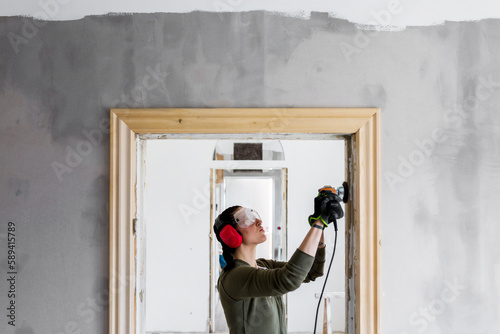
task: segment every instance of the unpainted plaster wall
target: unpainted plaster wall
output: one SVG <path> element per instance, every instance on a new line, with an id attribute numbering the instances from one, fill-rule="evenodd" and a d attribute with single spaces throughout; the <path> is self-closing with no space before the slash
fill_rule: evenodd
<path id="1" fill-rule="evenodd" d="M 79 330 L 83 333 L 107 333 L 108 313 L 108 199 L 109 165 L 108 112 L 111 107 L 381 107 L 382 120 L 382 333 L 499 333 L 500 327 L 499 193 L 500 183 L 500 115 L 496 109 L 500 101 L 500 20 L 455 23 L 395 32 L 360 32 L 353 24 L 315 12 L 308 21 L 261 12 L 239 13 L 194 13 L 184 14 L 143 14 L 87 17 L 76 21 L 37 22 L 21 17 L 0 18 L 0 229 L 1 307 L 7 315 L 7 222 L 16 222 L 17 270 L 17 327 L 8 326 L 5 314 L 0 322 L 0 333 L 58 333 Z"/>

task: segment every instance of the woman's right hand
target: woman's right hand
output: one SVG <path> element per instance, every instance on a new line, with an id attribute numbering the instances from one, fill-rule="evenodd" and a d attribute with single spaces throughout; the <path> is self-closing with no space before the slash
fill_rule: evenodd
<path id="1" fill-rule="evenodd" d="M 323 225 L 327 226 L 336 219 L 342 218 L 344 214 L 343 210 L 340 204 L 341 200 L 338 195 L 330 191 L 321 191 L 318 195 L 314 200 L 314 214 L 309 216 L 309 224 L 312 225 L 316 221 L 323 223 Z"/>
<path id="2" fill-rule="evenodd" d="M 308 217 L 308 221 L 311 226 L 315 221 L 318 221 L 324 225 L 328 227 L 331 211 L 329 203 L 332 199 L 329 195 L 321 192 L 314 198 L 314 213 Z"/>

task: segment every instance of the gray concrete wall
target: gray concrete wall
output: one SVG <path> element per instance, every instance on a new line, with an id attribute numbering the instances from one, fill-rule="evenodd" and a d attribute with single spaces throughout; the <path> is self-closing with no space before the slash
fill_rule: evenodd
<path id="1" fill-rule="evenodd" d="M 95 17 L 63 22 L 36 22 L 20 17 L 0 19 L 0 224 L 1 310 L 0 333 L 107 333 L 109 140 L 106 121 L 111 107 L 380 107 L 382 111 L 382 280 L 382 333 L 498 333 L 500 329 L 500 222 L 500 115 L 496 109 L 500 101 L 500 20 L 456 23 L 373 34 L 360 32 L 355 25 L 315 12 L 308 21 L 261 12 L 223 14 L 198 12 L 186 14 L 143 14 Z M 15 222 L 17 271 L 16 292 L 16 328 L 8 326 L 7 237 L 8 222 Z"/>

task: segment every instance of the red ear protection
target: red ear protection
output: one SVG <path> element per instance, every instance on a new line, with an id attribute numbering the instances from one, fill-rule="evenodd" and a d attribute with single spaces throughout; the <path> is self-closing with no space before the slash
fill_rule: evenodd
<path id="1" fill-rule="evenodd" d="M 228 247 L 233 249 L 239 247 L 242 243 L 242 236 L 240 232 L 236 228 L 237 224 L 232 214 L 228 213 L 226 208 L 226 210 L 218 216 L 215 220 L 213 228 L 217 238 L 219 242 Z"/>
<path id="2" fill-rule="evenodd" d="M 230 225 L 225 225 L 220 232 L 220 237 L 221 239 L 225 244 L 231 248 L 236 248 L 240 246 L 242 242 L 242 237 L 240 233 L 232 226 Z"/>

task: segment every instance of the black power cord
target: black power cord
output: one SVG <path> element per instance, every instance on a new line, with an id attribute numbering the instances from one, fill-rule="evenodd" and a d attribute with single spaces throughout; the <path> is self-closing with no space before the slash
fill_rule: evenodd
<path id="1" fill-rule="evenodd" d="M 319 299 L 315 317 L 314 334 L 316 334 L 317 321 L 319 310 L 321 304 L 322 298 L 326 285 L 335 254 L 336 249 L 337 237 L 338 226 L 337 225 L 337 221 L 334 217 L 333 220 L 335 234 L 335 238 L 332 257 L 330 262 L 321 293 Z M 349 198 L 349 186 L 347 182 L 343 182 L 342 186 L 343 190 L 343 194 L 342 199 L 343 203 L 347 203 Z"/>
<path id="2" fill-rule="evenodd" d="M 333 261 L 335 254 L 337 239 L 337 225 L 335 220 L 334 224 L 335 230 L 335 239 L 334 244 L 333 253 L 325 279 L 322 290 L 320 295 L 316 312 L 314 330 L 314 334 L 316 334 L 316 330 L 318 314 L 322 299 L 323 294 L 325 289 L 329 274 Z"/>

